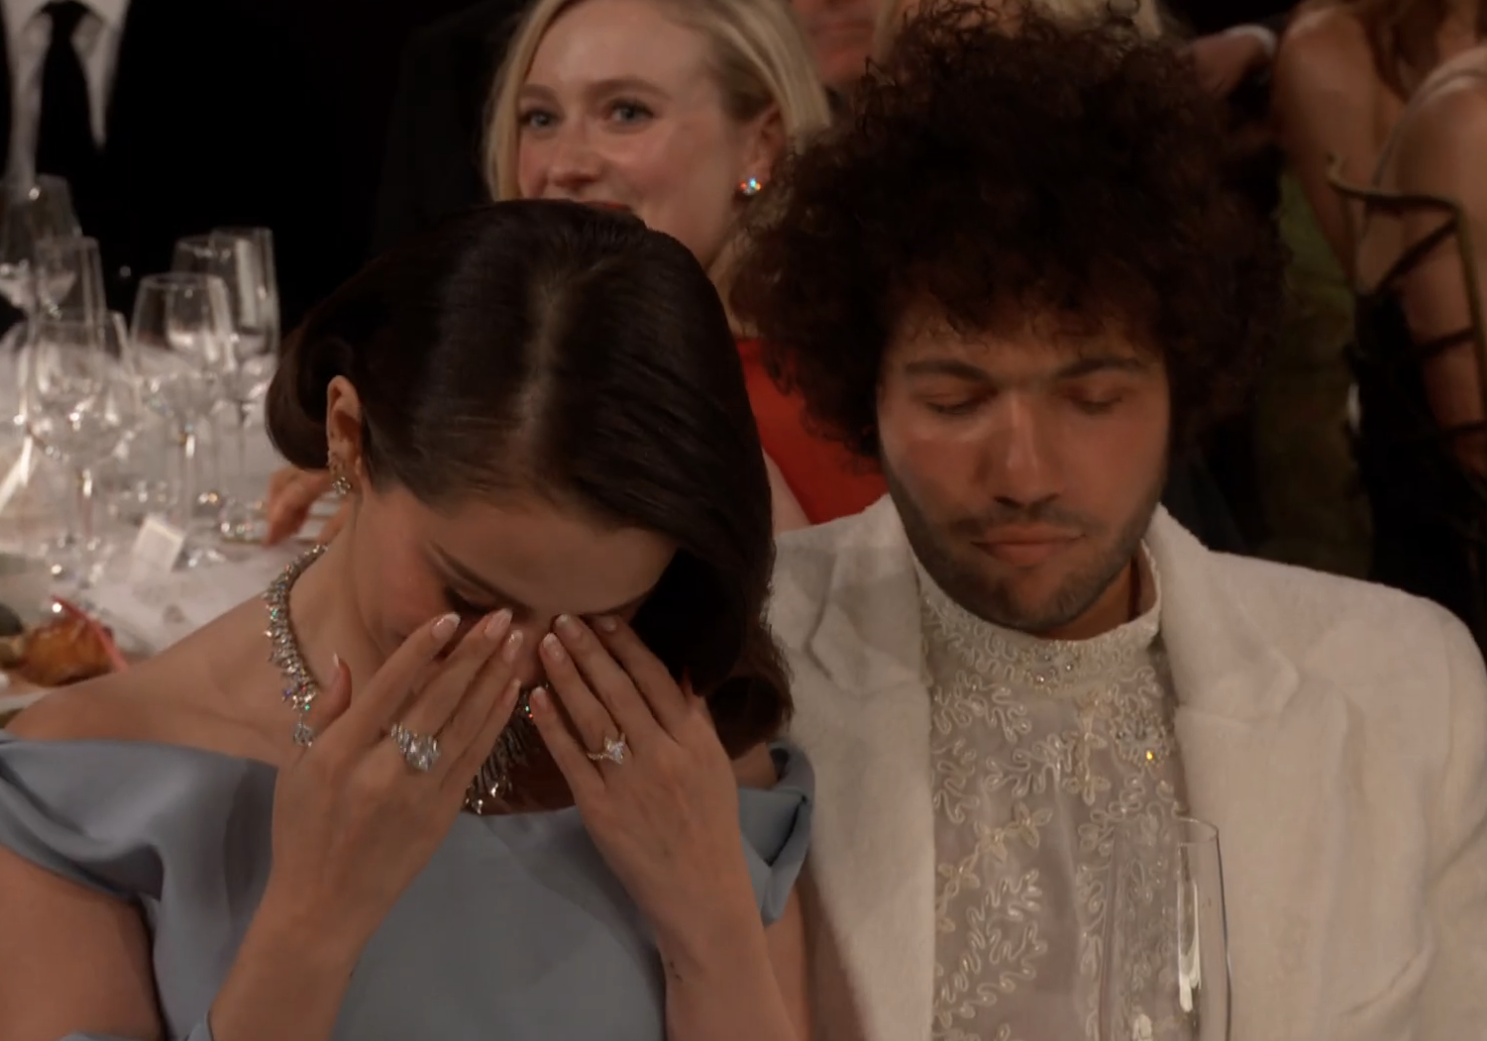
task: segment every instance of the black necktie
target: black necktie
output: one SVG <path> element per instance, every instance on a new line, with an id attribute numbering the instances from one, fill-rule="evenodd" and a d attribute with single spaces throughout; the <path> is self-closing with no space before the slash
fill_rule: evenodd
<path id="1" fill-rule="evenodd" d="M 89 9 L 77 0 L 54 0 L 42 10 L 52 21 L 51 41 L 44 59 L 36 153 L 36 171 L 66 178 L 72 185 L 75 203 L 82 210 L 84 201 L 79 196 L 88 194 L 89 182 L 98 157 L 98 151 L 92 134 L 88 86 L 82 65 L 72 42 L 73 33 Z"/>

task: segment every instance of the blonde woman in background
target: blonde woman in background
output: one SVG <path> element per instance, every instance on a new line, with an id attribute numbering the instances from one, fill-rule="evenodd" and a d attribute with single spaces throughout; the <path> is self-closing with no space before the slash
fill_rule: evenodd
<path id="1" fill-rule="evenodd" d="M 492 196 L 558 198 L 625 211 L 686 244 L 709 271 L 726 300 L 741 218 L 783 154 L 828 126 L 831 113 L 815 62 L 790 8 L 776 0 L 538 0 L 517 32 L 494 90 L 486 152 L 487 173 Z M 757 343 L 735 329 L 756 421 L 771 469 L 778 530 L 856 513 L 885 492 L 880 475 L 863 471 L 840 446 L 818 439 L 804 428 L 799 398 L 779 389 L 764 370 Z"/>
<path id="2" fill-rule="evenodd" d="M 726 296 L 739 219 L 783 152 L 829 125 L 830 109 L 811 53 L 788 6 L 775 0 L 537 0 L 516 31 L 493 89 L 485 147 L 487 184 L 494 199 L 558 198 L 629 213 L 687 245 Z M 770 473 L 777 531 L 856 512 L 877 499 L 884 491 L 879 475 L 858 471 L 846 452 L 805 432 L 798 400 L 779 391 L 762 369 L 756 344 L 741 335 L 739 346 Z M 270 494 L 274 537 L 298 527 L 308 506 L 326 487 L 321 475 L 295 474 Z"/>

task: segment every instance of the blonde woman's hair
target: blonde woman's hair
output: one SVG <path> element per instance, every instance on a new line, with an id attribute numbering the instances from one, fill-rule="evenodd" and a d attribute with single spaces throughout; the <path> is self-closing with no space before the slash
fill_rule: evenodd
<path id="1" fill-rule="evenodd" d="M 776 105 L 790 148 L 829 125 L 831 116 L 828 101 L 806 42 L 786 0 L 652 0 L 664 6 L 677 23 L 696 30 L 708 40 L 726 114 L 741 123 L 757 117 Z M 491 95 L 484 150 L 484 172 L 491 195 L 497 200 L 517 198 L 516 157 L 519 133 L 517 99 L 541 40 L 557 17 L 586 0 L 536 0 L 525 16 L 512 41 Z"/>
<path id="2" fill-rule="evenodd" d="M 1012 0 L 1056 19 L 1074 21 L 1089 20 L 1108 14 L 1120 14 L 1126 16 L 1141 35 L 1153 39 L 1163 36 L 1168 30 L 1168 22 L 1157 0 Z M 920 5 L 920 0 L 880 0 L 874 54 L 885 56 L 899 27 L 910 14 L 905 11 Z M 1006 0 L 987 0 L 987 8 L 992 9 L 1008 5 Z"/>

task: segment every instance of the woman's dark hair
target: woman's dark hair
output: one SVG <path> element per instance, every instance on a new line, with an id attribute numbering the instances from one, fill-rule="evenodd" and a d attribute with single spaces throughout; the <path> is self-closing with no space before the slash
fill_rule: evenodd
<path id="1" fill-rule="evenodd" d="M 779 658 L 763 619 L 773 559 L 769 485 L 736 349 L 724 308 L 705 272 L 685 246 L 631 218 L 561 202 L 513 201 L 482 208 L 450 220 L 370 264 L 312 312 L 288 344 L 268 396 L 267 423 L 272 440 L 290 463 L 306 469 L 325 468 L 327 386 L 338 375 L 350 381 L 361 399 L 364 464 L 372 487 L 399 486 L 430 506 L 515 492 L 536 494 L 605 523 L 653 531 L 675 540 L 680 550 L 634 621 L 637 632 L 670 669 L 706 694 L 725 747 L 734 755 L 777 733 L 791 708 Z"/>
<path id="2" fill-rule="evenodd" d="M 865 457 L 878 454 L 876 394 L 883 352 L 908 310 L 932 302 L 957 330 L 993 332 L 1049 311 L 1094 323 L 1122 323 L 1164 359 L 1172 389 L 1174 446 L 1187 449 L 1213 420 L 1243 405 L 1258 360 L 1277 334 L 1282 300 L 1283 257 L 1271 222 L 1257 220 L 1226 177 L 1222 118 L 1173 44 L 1143 39 L 1118 12 L 1084 21 L 1054 20 L 1027 4 L 991 16 L 983 3 L 932 2 L 906 24 L 881 64 L 870 69 L 854 100 L 854 113 L 836 132 L 787 162 L 767 191 L 777 193 L 740 259 L 732 300 L 736 313 L 764 338 L 766 363 L 777 381 L 802 393 L 815 426 Z"/>

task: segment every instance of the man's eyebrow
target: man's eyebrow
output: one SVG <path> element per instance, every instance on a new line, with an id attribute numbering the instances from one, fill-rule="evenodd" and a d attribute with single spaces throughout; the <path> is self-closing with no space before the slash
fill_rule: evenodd
<path id="1" fill-rule="evenodd" d="M 1090 354 L 1078 357 L 1054 372 L 1051 378 L 1056 381 L 1074 379 L 1107 371 L 1142 373 L 1151 370 L 1152 362 L 1146 359 L 1122 354 Z M 995 384 L 999 382 L 991 373 L 972 363 L 958 358 L 942 357 L 932 357 L 911 361 L 904 365 L 903 372 L 909 376 L 944 376 L 986 384 Z"/>

